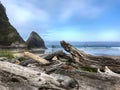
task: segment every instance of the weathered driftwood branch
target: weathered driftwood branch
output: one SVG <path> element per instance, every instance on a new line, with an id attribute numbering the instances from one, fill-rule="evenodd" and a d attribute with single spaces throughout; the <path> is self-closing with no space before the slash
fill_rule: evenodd
<path id="1" fill-rule="evenodd" d="M 52 53 L 42 54 L 39 56 L 45 59 L 50 61 L 55 57 L 59 60 L 62 58 L 66 59 L 70 59 L 70 58 L 66 56 L 68 55 L 61 50 L 57 51 Z"/>
<path id="2" fill-rule="evenodd" d="M 120 76 L 118 73 L 117 75 L 111 74 L 111 71 L 110 73 L 106 73 L 107 71 L 106 72 L 98 73 L 94 73 L 82 71 L 76 70 L 68 70 L 67 73 L 64 69 L 62 72 L 62 70 L 58 73 L 62 73 L 64 75 L 70 76 L 78 81 L 79 85 L 79 89 L 77 90 L 120 90 L 120 77 L 118 76 Z M 113 71 L 112 73 L 114 73 Z"/>
<path id="3" fill-rule="evenodd" d="M 61 84 L 57 81 L 58 80 L 53 77 L 54 76 L 47 75 L 47 74 L 32 70 L 25 67 L 23 67 L 19 65 L 13 64 L 8 62 L 4 62 L 0 61 L 0 71 L 6 72 L 9 74 L 7 75 L 12 74 L 13 74 L 14 79 L 20 82 L 25 83 L 32 86 L 40 88 L 44 87 L 47 88 L 59 89 L 61 88 Z M 7 76 L 6 78 L 8 78 Z"/>
<path id="4" fill-rule="evenodd" d="M 86 67 L 101 68 L 102 69 L 106 66 L 108 66 L 112 71 L 120 73 L 120 57 L 114 56 L 115 57 L 111 56 L 107 57 L 109 56 L 96 56 L 84 53 L 83 51 L 77 49 L 68 43 L 64 42 L 66 41 L 61 41 L 61 46 L 68 52 L 72 55 L 71 60 L 72 58 L 73 62 L 75 62 L 79 64 L 81 68 L 82 67 Z"/>
<path id="5" fill-rule="evenodd" d="M 104 72 L 100 71 L 99 67 L 97 71 L 97 72 L 103 75 L 107 75 L 116 77 L 120 77 L 120 74 L 115 73 L 106 66 L 105 67 Z"/>
<path id="6" fill-rule="evenodd" d="M 63 63 L 59 61 L 58 60 L 59 63 L 54 65 L 53 64 L 51 68 L 50 66 L 47 70 L 46 68 L 45 71 L 48 75 L 49 74 L 55 71 L 60 68 L 61 65 L 62 67 Z"/>
<path id="7" fill-rule="evenodd" d="M 43 64 L 46 64 L 44 65 L 51 63 L 45 59 L 42 58 L 37 55 L 33 54 L 29 52 L 24 52 L 24 55 L 30 58 L 32 58 L 32 59 L 37 61 Z"/>
<path id="8" fill-rule="evenodd" d="M 47 60 L 52 60 L 52 58 L 56 56 L 56 57 L 61 55 L 62 57 L 65 53 L 61 50 L 51 53 L 46 54 L 42 54 L 39 56 Z"/>
<path id="9" fill-rule="evenodd" d="M 42 72 L 40 72 L 24 67 L 23 67 L 19 65 L 13 64 L 8 62 L 4 62 L 0 61 L 0 89 L 2 84 L 3 85 L 2 83 L 1 85 L 1 81 L 3 83 L 7 82 L 8 84 L 8 88 L 10 87 L 9 84 L 10 83 L 14 84 L 12 86 L 16 85 L 16 84 L 12 82 L 17 82 L 21 84 L 22 83 L 25 87 L 25 85 L 31 87 L 29 86 L 33 86 L 33 88 L 39 88 L 39 89 L 40 90 L 43 88 L 55 90 L 73 90 L 71 89 L 78 90 L 73 88 L 77 88 L 78 86 L 78 84 L 76 80 L 67 76 L 59 74 L 51 74 L 49 75 Z M 23 89 L 24 90 L 33 90 L 35 89 Z M 19 88 L 16 88 L 18 87 L 14 88 L 11 90 L 15 90 Z M 22 86 L 21 86 L 21 88 L 24 88 Z M 38 89 L 36 89 L 34 90 L 38 90 Z M 72 83 L 72 88 L 71 86 Z M 21 89 L 19 89 L 21 90 L 23 90 Z"/>

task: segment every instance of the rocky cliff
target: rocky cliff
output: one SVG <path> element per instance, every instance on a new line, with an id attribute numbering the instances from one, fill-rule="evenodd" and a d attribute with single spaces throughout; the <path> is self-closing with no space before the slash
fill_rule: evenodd
<path id="1" fill-rule="evenodd" d="M 7 46 L 11 45 L 12 44 L 17 42 L 18 43 L 20 44 L 23 43 L 21 44 L 25 43 L 23 39 L 21 37 L 17 31 L 10 23 L 8 18 L 6 14 L 6 10 L 4 6 L 0 3 L 0 45 Z"/>
<path id="2" fill-rule="evenodd" d="M 31 33 L 27 41 L 26 41 L 28 48 L 41 48 L 46 49 L 46 47 L 44 41 L 37 33 L 33 31 L 32 33 L 31 31 Z"/>

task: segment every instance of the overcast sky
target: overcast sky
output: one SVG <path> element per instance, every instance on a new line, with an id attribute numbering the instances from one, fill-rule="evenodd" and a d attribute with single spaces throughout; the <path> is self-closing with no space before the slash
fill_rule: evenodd
<path id="1" fill-rule="evenodd" d="M 17 30 L 24 39 L 25 40 L 26 40 L 31 32 L 31 31 L 35 31 L 46 41 L 59 41 L 63 40 L 70 41 L 120 41 L 120 0 L 1 0 L 1 1 L 6 8 L 6 11 L 8 16 L 11 23 Z"/>

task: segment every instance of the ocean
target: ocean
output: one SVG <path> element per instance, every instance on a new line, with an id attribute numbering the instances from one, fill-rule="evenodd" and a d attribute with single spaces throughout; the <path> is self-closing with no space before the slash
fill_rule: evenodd
<path id="1" fill-rule="evenodd" d="M 68 42 L 76 48 L 80 50 L 82 50 L 86 53 L 98 56 L 120 56 L 120 42 Z M 61 46 L 59 42 L 46 42 L 46 45 L 48 49 L 47 48 L 46 53 L 50 52 L 54 52 L 59 50 L 63 50 L 64 52 L 64 50 Z M 56 47 L 52 48 L 53 44 L 55 46 Z"/>

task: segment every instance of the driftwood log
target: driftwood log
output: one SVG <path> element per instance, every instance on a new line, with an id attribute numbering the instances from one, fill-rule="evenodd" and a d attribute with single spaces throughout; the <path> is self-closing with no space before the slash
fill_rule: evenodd
<path id="1" fill-rule="evenodd" d="M 1 62 L 0 60 L 0 70 L 13 74 L 17 76 L 21 76 L 21 78 L 25 78 L 23 79 L 27 81 L 25 82 L 27 82 L 31 85 L 38 87 L 42 87 L 43 85 L 43 87 L 47 85 L 45 83 L 49 82 L 47 83 L 52 82 L 59 86 L 59 83 L 57 82 L 51 77 L 50 76 L 43 73 L 38 72 L 24 67 L 14 64 L 7 62 Z M 49 81 L 46 81 L 47 80 Z"/>
<path id="2" fill-rule="evenodd" d="M 50 75 L 44 73 L 29 69 L 30 68 L 23 67 L 19 65 L 13 64 L 8 62 L 4 62 L 0 61 L 0 90 L 19 90 L 17 89 L 22 90 L 39 90 L 37 89 L 41 90 L 42 88 L 46 88 L 46 90 L 50 89 L 53 90 L 67 90 L 64 88 L 69 88 L 69 83 L 73 82 L 74 84 L 75 80 L 67 76 L 62 76 L 62 77 L 60 80 L 61 75 L 54 74 Z M 17 82 L 17 87 L 19 84 L 23 84 L 21 85 L 22 89 L 21 89 L 19 85 L 19 88 L 15 87 L 15 86 Z M 1 89 L 1 87 L 5 88 L 6 89 Z M 4 87 L 8 87 L 8 89 L 6 88 Z M 10 89 L 11 88 L 13 89 Z"/>
<path id="3" fill-rule="evenodd" d="M 66 58 L 65 57 L 63 57 L 67 55 L 61 50 L 51 53 L 46 54 L 42 54 L 39 56 L 45 59 L 50 61 L 55 57 L 58 59 L 62 57 Z"/>
<path id="4" fill-rule="evenodd" d="M 97 68 L 104 69 L 105 66 L 109 67 L 112 71 L 119 73 L 120 73 L 120 56 L 96 56 L 88 54 L 87 54 L 84 52 L 80 50 L 79 50 L 68 43 L 64 42 L 66 41 L 61 41 L 61 45 L 64 49 L 65 50 L 71 54 L 71 57 L 68 58 L 71 58 L 71 61 L 77 63 L 75 64 L 79 64 L 80 67 L 88 67 Z"/>
<path id="5" fill-rule="evenodd" d="M 33 54 L 29 52 L 24 52 L 24 55 L 30 58 L 31 58 L 36 61 L 40 62 L 42 64 L 47 65 L 45 64 L 50 64 L 50 62 L 45 59 L 42 58 L 37 55 Z"/>

